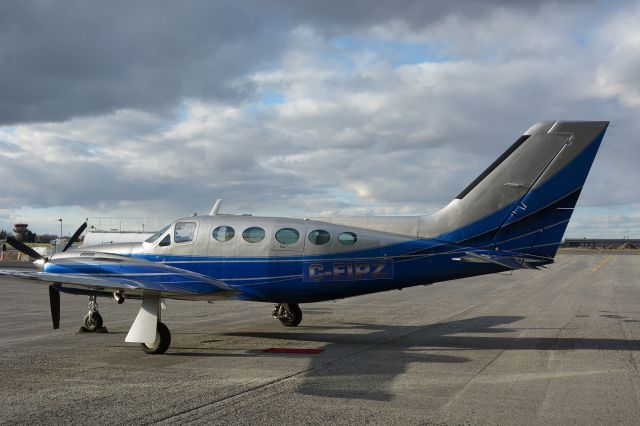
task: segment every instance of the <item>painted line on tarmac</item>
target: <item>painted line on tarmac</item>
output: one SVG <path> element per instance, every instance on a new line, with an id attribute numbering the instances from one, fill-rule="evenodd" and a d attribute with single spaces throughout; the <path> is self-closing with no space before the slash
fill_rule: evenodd
<path id="1" fill-rule="evenodd" d="M 592 269 L 592 272 L 596 272 L 601 268 L 604 266 L 612 259 L 613 255 L 609 255 L 602 261 Z"/>

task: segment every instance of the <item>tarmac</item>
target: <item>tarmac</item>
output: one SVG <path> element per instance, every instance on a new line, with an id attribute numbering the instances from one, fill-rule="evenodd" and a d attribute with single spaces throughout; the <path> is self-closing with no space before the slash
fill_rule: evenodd
<path id="1" fill-rule="evenodd" d="M 0 278 L 0 423 L 23 424 L 145 424 L 149 423 L 302 424 L 638 424 L 640 413 L 640 256 L 602 254 L 562 255 L 546 270 L 484 276 L 331 302 L 302 305 L 304 319 L 298 328 L 285 328 L 270 316 L 271 305 L 245 302 L 186 302 L 169 300 L 162 319 L 172 331 L 172 346 L 165 355 L 145 355 L 136 344 L 126 344 L 123 339 L 139 308 L 138 300 L 118 305 L 111 299 L 98 299 L 108 333 L 78 333 L 86 308 L 86 297 L 62 295 L 61 329 L 52 330 L 46 285 Z M 290 349 L 303 353 L 278 353 Z"/>

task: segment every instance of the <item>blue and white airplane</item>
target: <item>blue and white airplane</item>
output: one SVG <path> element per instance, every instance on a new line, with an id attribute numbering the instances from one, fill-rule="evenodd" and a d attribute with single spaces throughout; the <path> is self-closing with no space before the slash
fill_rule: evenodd
<path id="1" fill-rule="evenodd" d="M 0 271 L 4 275 L 48 282 L 53 326 L 58 329 L 60 314 L 60 292 L 90 296 L 89 310 L 83 322 L 87 330 L 102 328 L 102 319 L 97 309 L 96 297 L 114 297 L 120 304 L 126 299 L 141 299 L 141 308 L 126 337 L 125 342 L 140 343 L 145 353 L 162 354 L 170 347 L 171 335 L 166 325 L 161 322 L 162 299 L 201 300 L 235 299 L 276 303 L 272 315 L 286 326 L 295 327 L 301 322 L 302 314 L 299 304 L 330 300 L 472 276 L 518 269 L 533 269 L 552 263 L 609 122 L 548 121 L 535 124 L 451 202 L 435 214 L 422 216 L 346 217 L 299 219 L 222 215 L 196 216 L 177 220 L 142 243 L 122 243 L 69 249 L 86 227 L 86 223 L 79 228 L 62 252 L 46 258 L 10 236 L 6 242 L 36 259 L 37 272 Z"/>

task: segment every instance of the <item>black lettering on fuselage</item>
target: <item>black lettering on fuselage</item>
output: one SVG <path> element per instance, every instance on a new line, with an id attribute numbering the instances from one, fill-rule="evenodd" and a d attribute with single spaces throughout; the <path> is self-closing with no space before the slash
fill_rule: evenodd
<path id="1" fill-rule="evenodd" d="M 392 279 L 394 275 L 392 260 L 387 259 L 385 260 L 373 260 L 369 261 L 365 260 L 352 261 L 325 261 L 303 262 L 303 280 L 308 282 L 329 281 L 354 281 L 385 279 Z"/>

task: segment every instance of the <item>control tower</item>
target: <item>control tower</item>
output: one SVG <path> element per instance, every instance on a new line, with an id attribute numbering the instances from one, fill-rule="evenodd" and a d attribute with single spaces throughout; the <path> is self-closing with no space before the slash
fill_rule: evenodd
<path id="1" fill-rule="evenodd" d="M 13 233 L 14 231 L 14 237 L 20 241 L 22 241 L 25 233 L 27 231 L 28 225 L 29 224 L 20 223 L 14 224 L 14 226 Z"/>

